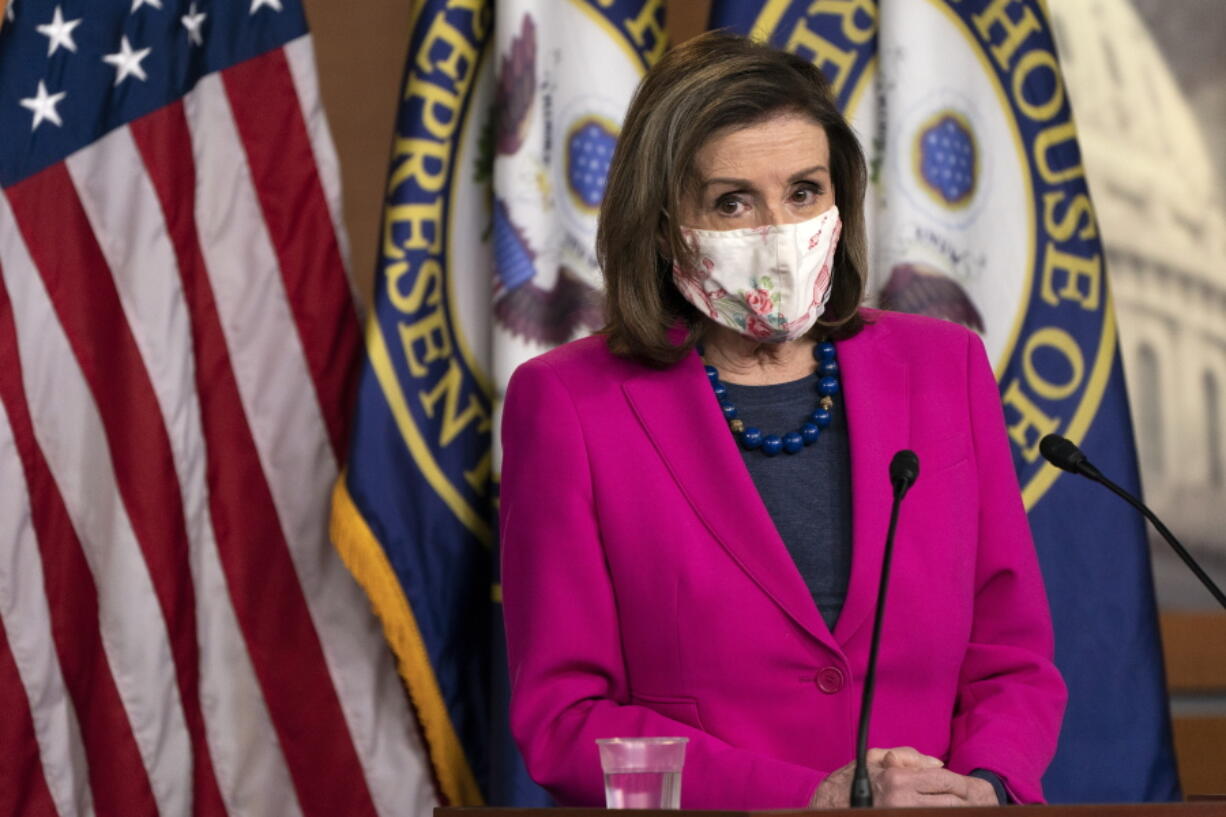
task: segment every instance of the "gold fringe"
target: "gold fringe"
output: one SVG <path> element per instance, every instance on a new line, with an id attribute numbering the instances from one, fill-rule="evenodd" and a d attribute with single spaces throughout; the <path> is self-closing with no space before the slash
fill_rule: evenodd
<path id="1" fill-rule="evenodd" d="M 347 472 L 343 472 L 336 482 L 332 496 L 330 531 L 332 541 L 347 568 L 365 591 L 382 623 L 385 635 L 396 657 L 399 673 L 407 688 L 423 731 L 426 745 L 442 795 L 451 806 L 479 806 L 485 803 L 447 710 L 415 617 L 386 555 L 349 493 L 346 484 Z"/>

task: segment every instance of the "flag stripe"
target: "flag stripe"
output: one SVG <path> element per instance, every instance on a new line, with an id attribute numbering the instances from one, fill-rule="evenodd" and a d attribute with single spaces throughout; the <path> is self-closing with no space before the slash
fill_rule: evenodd
<path id="1" fill-rule="evenodd" d="M 0 394 L 22 465 L 41 562 L 50 630 L 63 681 L 77 714 L 80 739 L 89 758 L 87 771 L 92 799 L 101 813 L 139 816 L 157 814 L 157 806 L 104 646 L 100 617 L 100 601 L 94 579 L 59 488 L 35 436 L 23 378 L 27 365 L 19 356 L 19 334 L 9 290 L 20 276 L 28 286 L 37 286 L 36 274 L 16 232 L 7 197 L 0 196 L 0 323 Z M 26 683 L 53 694 L 56 672 L 45 666 L 42 674 Z M 27 358 L 64 343 L 62 336 L 45 333 L 34 350 L 26 347 Z M 49 317 L 49 307 L 39 310 L 19 298 L 23 318 L 36 324 Z M 49 728 L 48 744 L 76 741 L 75 728 Z M 52 400 L 72 399 L 72 389 L 34 380 L 34 387 L 52 391 Z M 71 721 L 71 713 L 53 712 L 42 706 L 35 708 L 36 720 Z M 68 778 L 75 764 L 60 758 L 61 774 Z M 13 490 L 13 481 L 5 480 L 6 492 Z M 33 620 L 22 619 L 22 626 L 35 626 Z M 11 631 L 9 640 L 16 640 L 18 631 Z M 54 768 L 45 769 L 57 779 Z M 74 799 L 89 802 L 83 795 Z"/>
<path id="2" fill-rule="evenodd" d="M 28 701 L 14 658 L 10 651 L 3 619 L 0 615 L 0 707 L 6 714 L 0 721 L 0 814 L 16 817 L 38 817 L 58 814 L 44 775 Z M 3 450 L 5 446 L 0 446 L 0 453 L 10 453 Z"/>
<path id="3" fill-rule="evenodd" d="M 347 271 L 351 270 L 351 258 L 349 241 L 343 218 L 341 180 L 339 160 L 325 119 L 316 70 L 312 38 L 308 36 L 302 36 L 287 44 L 284 49 L 303 117 L 307 125 L 309 138 L 339 249 L 341 259 Z M 361 302 L 361 295 L 353 287 L 353 277 L 348 275 L 355 304 Z"/>
<path id="4" fill-rule="evenodd" d="M 342 461 L 354 389 L 359 333 L 343 275 L 336 274 L 344 269 L 324 193 L 314 162 L 312 148 L 284 51 L 276 50 L 221 72 L 264 217 L 278 257 L 285 288 L 310 369 L 336 460 Z M 313 236 L 313 242 L 302 241 L 303 234 Z"/>
<path id="5" fill-rule="evenodd" d="M 194 320 L 188 310 L 176 271 L 183 266 L 171 242 L 174 236 L 162 214 L 167 202 L 161 202 L 150 178 L 141 171 L 143 164 L 134 135 L 148 129 L 144 123 L 163 115 L 159 112 L 115 131 L 68 159 L 69 169 L 111 269 L 134 338 L 144 359 L 169 437 L 181 491 L 192 555 L 190 563 L 195 583 L 203 597 L 207 587 L 216 588 L 215 603 L 201 605 L 199 626 L 201 707 L 211 748 L 230 746 L 229 732 L 244 722 L 272 729 L 226 590 L 209 513 L 205 460 L 206 446 L 196 388 L 202 369 L 196 365 L 192 334 Z M 292 800 L 292 786 L 274 739 L 263 746 L 274 751 L 255 760 L 256 770 L 231 761 L 223 771 L 217 758 L 219 786 L 226 791 L 227 812 L 244 799 L 235 793 L 237 779 L 248 778 L 257 770 L 268 778 L 260 786 L 259 799 L 270 804 Z M 180 131 L 184 141 L 164 145 L 181 156 L 180 145 L 187 145 L 185 125 Z M 189 193 L 179 202 L 191 218 L 192 197 Z M 219 720 L 219 704 L 231 717 Z M 180 105 L 164 109 L 181 112 Z M 106 240 L 123 235 L 124 241 Z"/>
<path id="6" fill-rule="evenodd" d="M 352 739 L 381 813 L 396 813 L 421 798 L 415 788 L 424 759 L 409 737 L 414 727 L 405 696 L 395 680 L 393 660 L 365 598 L 327 540 L 327 505 L 315 499 L 330 489 L 338 471 L 287 300 L 277 257 L 265 232 L 253 228 L 240 236 L 227 228 L 232 223 L 263 225 L 260 207 L 224 89 L 214 78 L 206 78 L 184 102 L 196 156 L 198 196 L 196 214 L 204 254 L 223 330 L 232 356 L 245 364 L 234 369 L 239 390 L 287 542 L 315 625 Z"/>
<path id="7" fill-rule="evenodd" d="M 252 810 L 257 813 L 301 814 L 296 794 L 231 601 L 221 555 L 223 543 L 232 562 L 241 553 L 244 531 L 256 536 L 280 534 L 267 505 L 227 506 L 235 498 L 218 490 L 228 470 L 249 475 L 267 492 L 257 460 L 242 456 L 243 444 L 232 439 L 248 430 L 238 397 L 231 364 L 218 321 L 201 251 L 194 214 L 195 166 L 182 147 L 191 143 L 181 103 L 176 102 L 130 125 L 135 157 L 123 163 L 130 166 L 145 165 L 162 217 L 181 286 L 174 309 L 182 308 L 190 318 L 184 343 L 194 350 L 194 383 L 182 384 L 184 392 L 197 394 L 185 443 L 192 462 L 191 476 L 184 479 L 184 493 L 190 507 L 205 504 L 200 520 L 203 542 L 199 583 L 203 593 L 216 601 L 202 609 L 203 688 L 213 745 L 226 747 L 217 752 L 216 763 L 230 811 Z M 266 737 L 251 744 L 235 744 L 229 731 L 241 727 Z M 224 532 L 225 543 L 217 541 L 217 526 Z M 259 497 L 255 492 L 245 494 L 248 502 Z"/>
<path id="8" fill-rule="evenodd" d="M 324 512 L 314 480 L 329 480 L 335 465 L 293 323 L 286 306 L 280 276 L 221 82 L 209 76 L 185 100 L 183 108 L 195 164 L 197 246 L 203 260 L 217 321 L 197 315 L 201 357 L 200 368 L 209 375 L 209 392 L 202 407 L 210 458 L 211 508 L 231 597 L 305 814 L 374 814 L 374 807 L 342 708 L 344 691 L 333 687 L 316 622 L 336 622 L 339 618 L 313 615 L 309 604 L 337 598 L 336 590 L 320 580 L 321 570 L 336 557 L 319 541 L 324 535 Z M 148 152 L 144 156 L 164 187 L 163 173 L 182 174 L 190 157 L 166 160 Z M 207 306 L 193 289 L 188 302 L 194 313 Z M 290 548 L 306 548 L 298 558 L 315 566 L 304 572 Z M 224 371 L 225 350 L 229 350 L 233 385 Z M 250 226 L 239 233 L 229 227 L 236 221 Z M 177 246 L 189 240 L 175 226 Z M 367 672 L 378 664 L 367 655 Z M 262 543 L 257 552 L 248 545 L 253 540 Z M 361 606 L 349 616 L 369 613 Z M 200 273 L 187 263 L 183 272 Z"/>
<path id="9" fill-rule="evenodd" d="M 147 739 L 159 743 L 154 757 L 146 756 L 159 804 L 178 810 L 190 796 L 195 813 L 207 817 L 225 814 L 205 737 L 199 695 L 199 657 L 194 586 L 182 496 L 168 436 L 143 357 L 134 338 L 106 258 L 95 236 L 117 240 L 92 224 L 66 166 L 57 164 L 10 190 L 14 211 L 53 303 L 101 415 L 114 469 L 114 478 L 142 552 L 169 639 L 179 702 L 159 708 L 159 730 Z M 107 191 L 108 200 L 104 205 L 133 215 L 146 205 L 130 184 Z M 107 140 L 125 136 L 116 132 L 85 151 L 105 154 L 93 167 L 104 167 Z M 185 727 L 191 745 L 182 745 L 175 731 Z M 55 240 L 63 231 L 76 237 L 70 243 Z M 182 785 L 190 769 L 191 788 Z M 173 695 L 175 688 L 168 686 L 164 694 Z"/>
<path id="10" fill-rule="evenodd" d="M 44 740 L 49 753 L 61 755 L 48 758 L 61 781 L 70 785 L 59 787 L 63 808 L 57 808 L 50 789 L 30 701 L 32 696 L 41 703 L 50 695 L 59 703 L 40 707 L 38 712 L 44 737 L 49 739 L 50 721 L 71 714 L 51 639 L 50 624 L 25 482 L 20 459 L 4 405 L 3 394 L 0 394 L 0 484 L 10 489 L 0 493 L 0 541 L 10 545 L 0 559 L 0 711 L 6 714 L 0 718 L 0 815 L 56 815 L 62 811 L 69 817 L 76 812 L 72 807 L 71 767 L 65 761 L 69 742 Z M 5 364 L 16 348 L 0 347 L 0 365 Z M 0 312 L 7 310 L 7 298 L 0 293 Z M 16 645 L 10 642 L 8 631 L 16 632 Z M 26 671 L 19 670 L 18 654 Z"/>
<path id="11" fill-rule="evenodd" d="M 20 782 L 26 775 L 35 774 L 45 782 L 58 814 L 69 817 L 91 810 L 84 748 L 57 656 L 34 522 L 21 458 L 0 393 L 0 484 L 10 489 L 0 493 L 0 541 L 9 543 L 7 558 L 0 560 L 0 627 L 6 630 L 5 639 L 17 681 L 25 687 L 0 693 L 0 711 L 13 716 L 9 732 L 0 735 L 0 814 L 22 813 L 4 802 L 4 791 L 15 792 L 32 781 Z M 38 766 L 21 764 L 16 757 L 3 758 L 5 746 L 15 752 L 22 744 L 23 723 L 29 724 L 33 745 L 40 756 Z M 0 365 L 7 364 L 6 355 L 0 352 Z"/>

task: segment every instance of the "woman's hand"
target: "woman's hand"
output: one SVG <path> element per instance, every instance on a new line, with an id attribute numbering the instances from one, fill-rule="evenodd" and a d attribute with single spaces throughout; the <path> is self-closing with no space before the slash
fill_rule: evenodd
<path id="1" fill-rule="evenodd" d="M 994 787 L 988 781 L 958 774 L 945 769 L 941 760 L 921 753 L 910 747 L 899 747 L 891 749 L 870 749 L 868 753 L 868 773 L 873 792 L 873 805 L 881 807 L 998 805 Z M 829 775 L 816 790 L 809 804 L 811 808 L 845 808 L 849 806 L 851 783 L 856 765 L 852 762 Z"/>

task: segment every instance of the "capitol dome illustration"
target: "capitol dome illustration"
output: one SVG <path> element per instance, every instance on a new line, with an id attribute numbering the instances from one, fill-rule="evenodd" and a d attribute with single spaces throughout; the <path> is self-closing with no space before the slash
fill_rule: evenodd
<path id="1" fill-rule="evenodd" d="M 1048 5 L 1053 16 L 1063 70 L 1078 129 L 1085 167 L 1101 230 L 1139 452 L 1145 498 L 1212 574 L 1226 574 L 1226 219 L 1220 178 L 1195 115 L 1141 17 L 1127 0 L 1052 0 Z M 1212 601 L 1162 544 L 1153 551 L 1161 601 L 1165 607 Z"/>

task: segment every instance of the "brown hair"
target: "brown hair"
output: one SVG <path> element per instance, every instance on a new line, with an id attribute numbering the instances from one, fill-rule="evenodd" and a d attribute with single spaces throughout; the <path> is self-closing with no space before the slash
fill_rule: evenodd
<path id="1" fill-rule="evenodd" d="M 607 325 L 602 329 L 613 352 L 660 368 L 678 362 L 702 336 L 704 317 L 675 289 L 671 274 L 674 258 L 686 264 L 691 252 L 674 217 L 695 183 L 695 156 L 708 139 L 723 129 L 747 127 L 779 113 L 798 112 L 824 127 L 830 146 L 830 173 L 844 229 L 835 254 L 831 296 L 823 316 L 807 336 L 823 339 L 840 339 L 854 334 L 864 324 L 858 310 L 864 291 L 866 247 L 863 201 L 866 184 L 865 161 L 857 139 L 838 109 L 820 69 L 801 58 L 729 33 L 707 32 L 668 52 L 645 76 L 633 97 L 612 159 L 599 220 L 595 249 L 605 277 Z M 669 339 L 669 329 L 681 321 L 689 331 L 679 344 Z"/>

